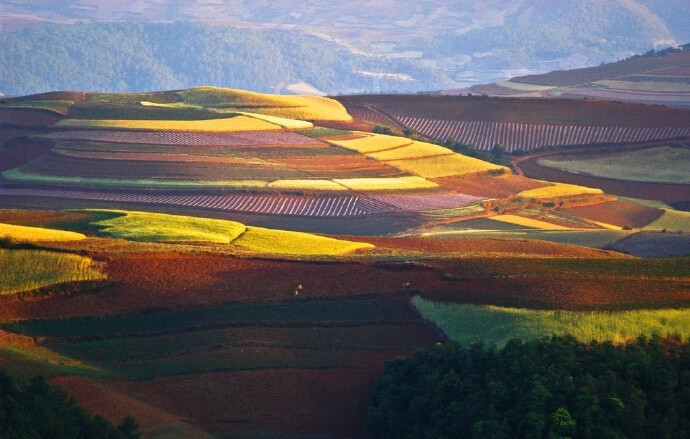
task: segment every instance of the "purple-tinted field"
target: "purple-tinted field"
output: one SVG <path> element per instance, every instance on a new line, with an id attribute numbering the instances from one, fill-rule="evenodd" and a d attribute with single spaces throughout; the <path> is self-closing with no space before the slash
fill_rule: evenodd
<path id="1" fill-rule="evenodd" d="M 161 144 L 177 146 L 228 146 L 239 147 L 266 146 L 273 145 L 283 147 L 328 147 L 328 145 L 316 139 L 287 131 L 283 131 L 231 133 L 209 133 L 175 132 L 119 131 L 95 130 L 55 131 L 44 136 L 52 140 L 79 140 L 105 142 L 143 144 Z"/>

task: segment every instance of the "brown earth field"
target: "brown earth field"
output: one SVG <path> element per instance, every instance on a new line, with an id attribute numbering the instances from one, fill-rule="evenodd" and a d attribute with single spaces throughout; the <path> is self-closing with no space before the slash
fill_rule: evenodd
<path id="1" fill-rule="evenodd" d="M 0 172 L 16 168 L 39 158 L 49 153 L 51 146 L 51 142 L 39 139 L 11 139 L 4 145 L 0 147 Z"/>
<path id="2" fill-rule="evenodd" d="M 498 176 L 483 173 L 481 174 L 439 178 L 432 180 L 443 187 L 466 194 L 480 197 L 493 198 L 501 198 L 508 197 L 522 191 L 548 186 L 548 183 L 534 180 L 521 176 L 508 173 Z"/>
<path id="3" fill-rule="evenodd" d="M 355 296 L 372 293 L 399 293 L 407 281 L 413 289 L 435 297 L 453 297 L 457 300 L 473 303 L 570 309 L 615 306 L 641 306 L 653 303 L 690 301 L 688 279 L 646 273 L 645 260 L 623 259 L 517 258 L 502 258 L 477 256 L 458 259 L 450 266 L 435 261 L 407 263 L 366 263 L 287 261 L 245 258 L 208 254 L 158 252 L 91 256 L 107 263 L 107 272 L 114 285 L 86 294 L 47 297 L 42 300 L 7 297 L 0 299 L 0 318 L 6 320 L 111 315 L 157 308 L 204 306 L 227 301 L 246 303 L 281 300 L 291 297 L 296 285 L 303 284 L 303 297 L 311 298 Z M 621 266 L 627 268 L 616 275 L 609 272 Z M 595 267 L 606 267 L 615 264 L 602 273 Z M 627 260 L 639 265 L 620 265 Z M 593 296 L 585 291 L 600 291 Z M 560 277 L 564 282 L 551 281 Z"/>
<path id="4" fill-rule="evenodd" d="M 629 202 L 618 200 L 587 206 L 583 206 L 567 208 L 562 210 L 579 217 L 622 227 L 626 226 L 636 228 L 642 227 L 658 219 L 664 212 L 663 210 L 644 206 Z"/>
<path id="5" fill-rule="evenodd" d="M 389 116 L 413 116 L 435 119 L 503 122 L 548 125 L 618 126 L 632 127 L 686 127 L 690 118 L 690 110 L 667 107 L 599 100 L 544 99 L 534 98 L 492 98 L 476 96 L 402 95 L 361 95 L 336 97 L 341 102 L 346 105 L 367 105 Z"/>
<path id="6" fill-rule="evenodd" d="M 34 127 L 42 127 L 48 125 L 52 125 L 65 118 L 58 113 L 48 110 L 17 108 L 0 108 L 0 124 Z"/>

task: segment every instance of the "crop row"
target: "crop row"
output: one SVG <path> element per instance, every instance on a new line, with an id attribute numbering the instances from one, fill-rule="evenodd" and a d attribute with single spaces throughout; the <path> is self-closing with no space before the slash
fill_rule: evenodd
<path id="1" fill-rule="evenodd" d="M 634 142 L 690 136 L 690 127 L 659 127 L 655 128 L 578 126 L 529 124 L 475 121 L 461 121 L 439 120 L 401 116 L 397 118 L 401 123 L 428 137 L 444 140 L 450 139 L 473 145 L 480 150 L 489 150 L 498 142 L 510 152 L 517 149 L 529 150 L 544 146 L 579 145 L 585 144 Z"/>
<path id="2" fill-rule="evenodd" d="M 0 195 L 11 196 L 28 196 L 145 204 L 169 205 L 248 213 L 276 215 L 320 217 L 344 217 L 363 216 L 393 212 L 414 212 L 463 207 L 480 199 L 464 194 L 448 194 L 367 196 L 353 195 L 325 196 L 321 197 L 290 195 L 166 195 L 76 191 L 62 191 L 35 189 L 0 188 Z"/>
<path id="3" fill-rule="evenodd" d="M 162 144 L 178 146 L 273 146 L 311 147 L 327 146 L 318 140 L 288 131 L 263 131 L 232 133 L 171 132 L 159 131 L 119 131 L 97 130 L 72 130 L 48 133 L 45 137 L 54 140 L 78 140 L 102 142 L 130 143 L 139 144 Z"/>

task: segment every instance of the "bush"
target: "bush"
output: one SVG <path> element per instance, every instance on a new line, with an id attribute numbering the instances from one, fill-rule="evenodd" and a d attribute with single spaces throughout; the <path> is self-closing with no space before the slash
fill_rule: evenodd
<path id="1" fill-rule="evenodd" d="M 381 125 L 377 125 L 373 128 L 372 132 L 376 134 L 394 135 L 393 131 L 388 127 L 386 127 Z"/>

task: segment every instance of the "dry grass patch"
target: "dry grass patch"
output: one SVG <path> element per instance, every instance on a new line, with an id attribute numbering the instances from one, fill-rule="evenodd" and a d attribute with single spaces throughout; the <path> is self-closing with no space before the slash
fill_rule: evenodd
<path id="1" fill-rule="evenodd" d="M 425 178 L 437 178 L 461 175 L 472 174 L 505 169 L 504 167 L 486 162 L 475 158 L 469 157 L 459 154 L 406 160 L 393 160 L 385 162 L 404 171 L 413 173 Z"/>
<path id="2" fill-rule="evenodd" d="M 536 229 L 547 230 L 571 230 L 567 227 L 566 227 L 546 222 L 534 219 L 509 214 L 491 217 L 490 219 L 496 221 L 517 225 L 523 226 Z"/>
<path id="3" fill-rule="evenodd" d="M 122 120 L 102 119 L 98 120 L 76 119 L 67 119 L 60 121 L 55 125 L 64 127 L 88 129 L 113 129 L 159 131 L 211 132 L 229 132 L 262 131 L 278 130 L 283 129 L 278 125 L 256 118 L 241 115 L 235 117 L 204 120 L 187 121 L 181 120 Z"/>
<path id="4" fill-rule="evenodd" d="M 277 180 L 268 184 L 269 188 L 279 189 L 308 190 L 343 191 L 348 189 L 346 187 L 331 180 L 319 179 L 310 180 L 306 179 L 304 180 Z"/>
<path id="5" fill-rule="evenodd" d="M 375 134 L 365 135 L 359 138 L 344 140 L 328 140 L 329 143 L 365 154 L 392 149 L 412 144 L 413 142 L 407 138 Z"/>
<path id="6" fill-rule="evenodd" d="M 563 197 L 591 194 L 603 194 L 602 189 L 590 188 L 577 185 L 561 183 L 554 183 L 550 186 L 532 189 L 520 192 L 517 196 L 524 198 L 539 198 L 543 199 Z"/>
<path id="7" fill-rule="evenodd" d="M 441 146 L 428 143 L 416 141 L 409 145 L 388 150 L 368 154 L 368 157 L 383 161 L 423 158 L 437 156 L 443 156 L 453 154 L 453 151 L 447 148 Z"/>
<path id="8" fill-rule="evenodd" d="M 373 191 L 402 190 L 408 190 L 429 189 L 439 187 L 436 183 L 427 180 L 421 177 L 415 176 L 405 176 L 399 177 L 362 178 L 333 179 L 333 181 L 352 190 Z"/>
<path id="9" fill-rule="evenodd" d="M 0 238 L 9 238 L 15 241 L 27 241 L 31 242 L 52 241 L 68 241 L 81 240 L 86 238 L 86 236 L 80 233 L 58 230 L 34 227 L 30 227 L 0 223 Z"/>
<path id="10" fill-rule="evenodd" d="M 306 233 L 252 227 L 248 227 L 246 232 L 234 241 L 233 245 L 247 250 L 267 254 L 315 255 L 343 255 L 362 249 L 374 248 L 374 245 L 367 243 L 342 240 Z"/>

